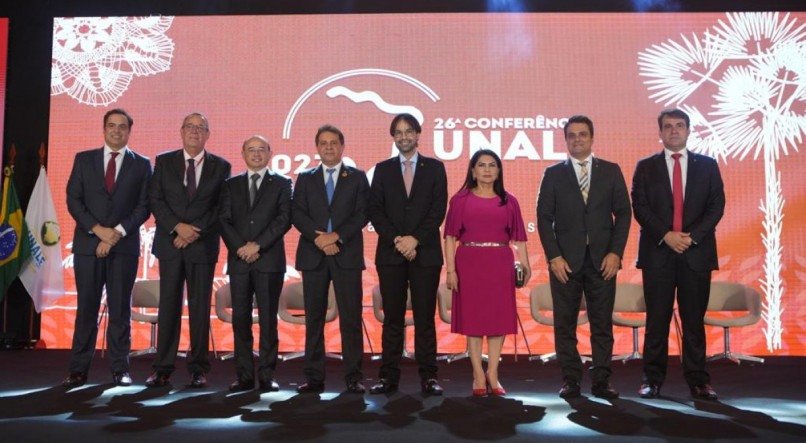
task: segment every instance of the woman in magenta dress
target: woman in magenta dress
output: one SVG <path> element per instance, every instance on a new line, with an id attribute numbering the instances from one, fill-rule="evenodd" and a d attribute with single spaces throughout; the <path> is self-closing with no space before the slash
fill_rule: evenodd
<path id="1" fill-rule="evenodd" d="M 470 358 L 473 368 L 473 396 L 485 396 L 489 391 L 494 395 L 504 395 L 505 391 L 498 380 L 498 365 L 505 335 L 517 333 L 515 294 L 514 256 L 511 245 L 515 247 L 520 262 L 525 272 L 524 284 L 531 275 L 526 244 L 526 232 L 517 200 L 504 190 L 502 163 L 497 154 L 490 150 L 479 150 L 470 159 L 465 184 L 451 199 L 444 230 L 448 289 L 453 290 L 451 332 L 467 335 Z M 482 365 L 482 348 L 484 336 L 487 340 L 489 358 L 486 374 Z"/>

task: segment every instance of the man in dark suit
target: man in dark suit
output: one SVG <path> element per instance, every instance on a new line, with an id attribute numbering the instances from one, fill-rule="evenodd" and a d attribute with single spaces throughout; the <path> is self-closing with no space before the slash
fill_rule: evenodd
<path id="1" fill-rule="evenodd" d="M 706 338 L 704 328 L 704 316 L 709 300 L 711 272 L 718 269 L 715 230 L 724 213 L 725 199 L 723 184 L 718 166 L 714 159 L 688 151 L 686 147 L 690 124 L 689 115 L 678 109 L 665 109 L 658 117 L 659 130 L 664 150 L 638 162 L 633 178 L 632 197 L 635 217 L 641 228 L 637 265 L 642 271 L 647 314 L 644 348 L 644 377 L 639 393 L 644 398 L 657 397 L 666 374 L 668 357 L 668 335 L 676 291 L 683 332 L 683 365 L 684 375 L 693 397 L 700 399 L 715 400 L 717 395 L 710 385 L 710 377 L 705 368 Z"/>
<path id="2" fill-rule="evenodd" d="M 283 236 L 291 227 L 291 180 L 266 168 L 272 155 L 267 138 L 256 135 L 246 140 L 242 147 L 242 154 L 248 170 L 244 173 L 229 179 L 223 184 L 219 205 L 222 237 L 228 249 L 228 270 L 232 303 L 232 324 L 235 348 L 235 362 L 237 378 L 228 388 L 233 392 L 251 390 L 255 384 L 254 370 L 252 324 L 253 296 L 258 308 L 260 330 L 258 376 L 260 391 L 278 391 L 279 386 L 273 377 L 277 362 L 278 350 L 277 319 L 278 303 L 286 267 L 286 261 Z"/>
<path id="3" fill-rule="evenodd" d="M 190 351 L 187 362 L 191 378 L 190 387 L 202 387 L 206 385 L 206 374 L 210 368 L 208 357 L 209 320 L 213 277 L 220 246 L 220 231 L 217 207 L 222 183 L 230 176 L 231 166 L 227 161 L 206 151 L 205 146 L 210 134 L 208 119 L 198 112 L 186 116 L 180 129 L 183 145 L 182 149 L 160 154 L 156 159 L 154 173 L 149 188 L 149 202 L 156 221 L 156 232 L 152 251 L 159 260 L 160 280 L 160 292 L 157 353 L 153 366 L 154 371 L 145 383 L 149 387 L 168 386 L 179 344 L 184 287 L 186 283 L 190 331 Z"/>
<path id="4" fill-rule="evenodd" d="M 593 396 L 610 399 L 617 398 L 619 394 L 609 382 L 613 343 L 612 324 L 616 279 L 627 240 L 631 221 L 631 211 L 625 180 L 617 164 L 593 157 L 592 152 L 594 129 L 591 121 L 587 116 L 577 115 L 570 118 L 563 129 L 570 158 L 546 169 L 541 185 L 537 205 L 538 230 L 550 271 L 550 282 L 553 304 L 555 344 L 557 356 L 562 368 L 564 384 L 559 394 L 563 398 L 579 397 L 581 393 L 582 363 L 577 348 L 576 328 L 581 299 L 584 293 L 591 330 Z"/>
<path id="5" fill-rule="evenodd" d="M 437 382 L 435 314 L 436 297 L 443 260 L 439 228 L 445 216 L 447 201 L 447 179 L 444 165 L 438 160 L 423 156 L 417 150 L 421 126 L 412 114 L 399 114 L 392 120 L 389 130 L 400 155 L 376 164 L 370 192 L 369 217 L 379 237 L 376 252 L 376 263 L 383 300 L 384 323 L 382 336 L 383 358 L 379 383 L 370 389 L 373 394 L 390 393 L 397 390 L 400 376 L 399 365 L 404 347 L 405 316 L 409 289 L 415 325 L 415 357 L 418 363 L 422 392 L 440 396 L 443 391 Z"/>
<path id="6" fill-rule="evenodd" d="M 114 385 L 126 386 L 132 383 L 129 372 L 131 293 L 137 271 L 140 252 L 140 227 L 149 216 L 147 193 L 147 184 L 152 172 L 149 159 L 134 152 L 127 145 L 134 120 L 123 109 L 114 109 L 105 113 L 103 123 L 104 147 L 77 153 L 67 187 L 67 207 L 76 224 L 73 240 L 74 267 L 77 292 L 77 307 L 69 375 L 63 381 L 63 386 L 72 388 L 84 384 L 94 352 L 98 330 L 97 319 L 104 286 L 107 293 L 108 317 L 107 339 Z"/>
<path id="7" fill-rule="evenodd" d="M 315 142 L 322 164 L 299 174 L 294 188 L 292 218 L 293 224 L 301 233 L 296 255 L 296 268 L 302 272 L 306 327 L 305 358 L 305 373 L 307 381 L 296 388 L 299 393 L 321 393 L 324 389 L 325 368 L 324 319 L 327 308 L 329 287 L 332 281 L 338 309 L 347 392 L 363 394 L 361 363 L 363 352 L 362 321 L 362 272 L 364 268 L 362 228 L 367 224 L 368 183 L 365 172 L 343 164 L 344 136 L 340 129 L 326 124 L 317 131 Z"/>

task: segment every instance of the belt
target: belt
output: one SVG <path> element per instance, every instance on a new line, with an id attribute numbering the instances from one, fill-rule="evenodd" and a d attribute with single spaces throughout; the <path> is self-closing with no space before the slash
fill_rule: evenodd
<path id="1" fill-rule="evenodd" d="M 509 245 L 508 243 L 498 242 L 464 242 L 460 245 L 471 247 L 508 247 Z"/>

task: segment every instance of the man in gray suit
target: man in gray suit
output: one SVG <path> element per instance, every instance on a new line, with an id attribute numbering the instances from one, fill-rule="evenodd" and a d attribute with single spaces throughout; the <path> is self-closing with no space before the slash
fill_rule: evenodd
<path id="1" fill-rule="evenodd" d="M 97 318 L 104 286 L 107 292 L 108 318 L 107 338 L 114 384 L 124 386 L 131 385 L 128 356 L 131 345 L 131 292 L 136 276 L 140 252 L 140 227 L 149 216 L 147 196 L 147 185 L 152 172 L 149 160 L 131 150 L 127 145 L 134 119 L 123 109 L 114 109 L 105 113 L 103 122 L 104 147 L 77 153 L 67 187 L 67 208 L 76 223 L 73 241 L 75 279 L 78 296 L 69 375 L 62 382 L 63 386 L 71 388 L 85 384 L 95 347 L 98 329 Z"/>
<path id="2" fill-rule="evenodd" d="M 362 382 L 361 362 L 363 354 L 362 319 L 362 272 L 365 267 L 362 229 L 368 222 L 367 212 L 369 185 L 364 171 L 343 164 L 344 135 L 337 127 L 326 125 L 319 128 L 315 138 L 316 147 L 322 162 L 319 166 L 299 173 L 294 191 L 292 216 L 293 224 L 301 233 L 296 255 L 296 268 L 302 272 L 306 328 L 305 357 L 305 373 L 307 381 L 296 388 L 299 393 L 321 393 L 324 389 L 325 368 L 324 319 L 327 308 L 329 287 L 332 282 L 338 307 L 347 392 L 362 393 L 366 390 Z"/>
<path id="3" fill-rule="evenodd" d="M 609 382 L 613 342 L 612 327 L 612 314 L 615 297 L 615 278 L 620 267 L 631 221 L 631 210 L 624 177 L 617 164 L 593 157 L 592 150 L 594 131 L 592 122 L 587 116 L 575 115 L 568 119 L 564 132 L 570 158 L 546 169 L 540 188 L 537 205 L 538 230 L 546 258 L 549 262 L 554 318 L 555 346 L 565 382 L 559 394 L 563 398 L 579 397 L 581 393 L 582 363 L 577 348 L 576 329 L 581 300 L 584 292 L 591 327 L 591 344 L 593 353 L 592 394 L 598 397 L 610 399 L 618 397 L 618 393 Z"/>

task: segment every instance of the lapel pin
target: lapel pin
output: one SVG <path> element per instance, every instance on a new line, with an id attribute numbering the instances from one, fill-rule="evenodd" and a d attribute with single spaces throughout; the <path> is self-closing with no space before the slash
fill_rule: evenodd
<path id="1" fill-rule="evenodd" d="M 343 177 L 347 177 L 348 174 L 346 170 L 344 170 L 341 175 Z"/>

